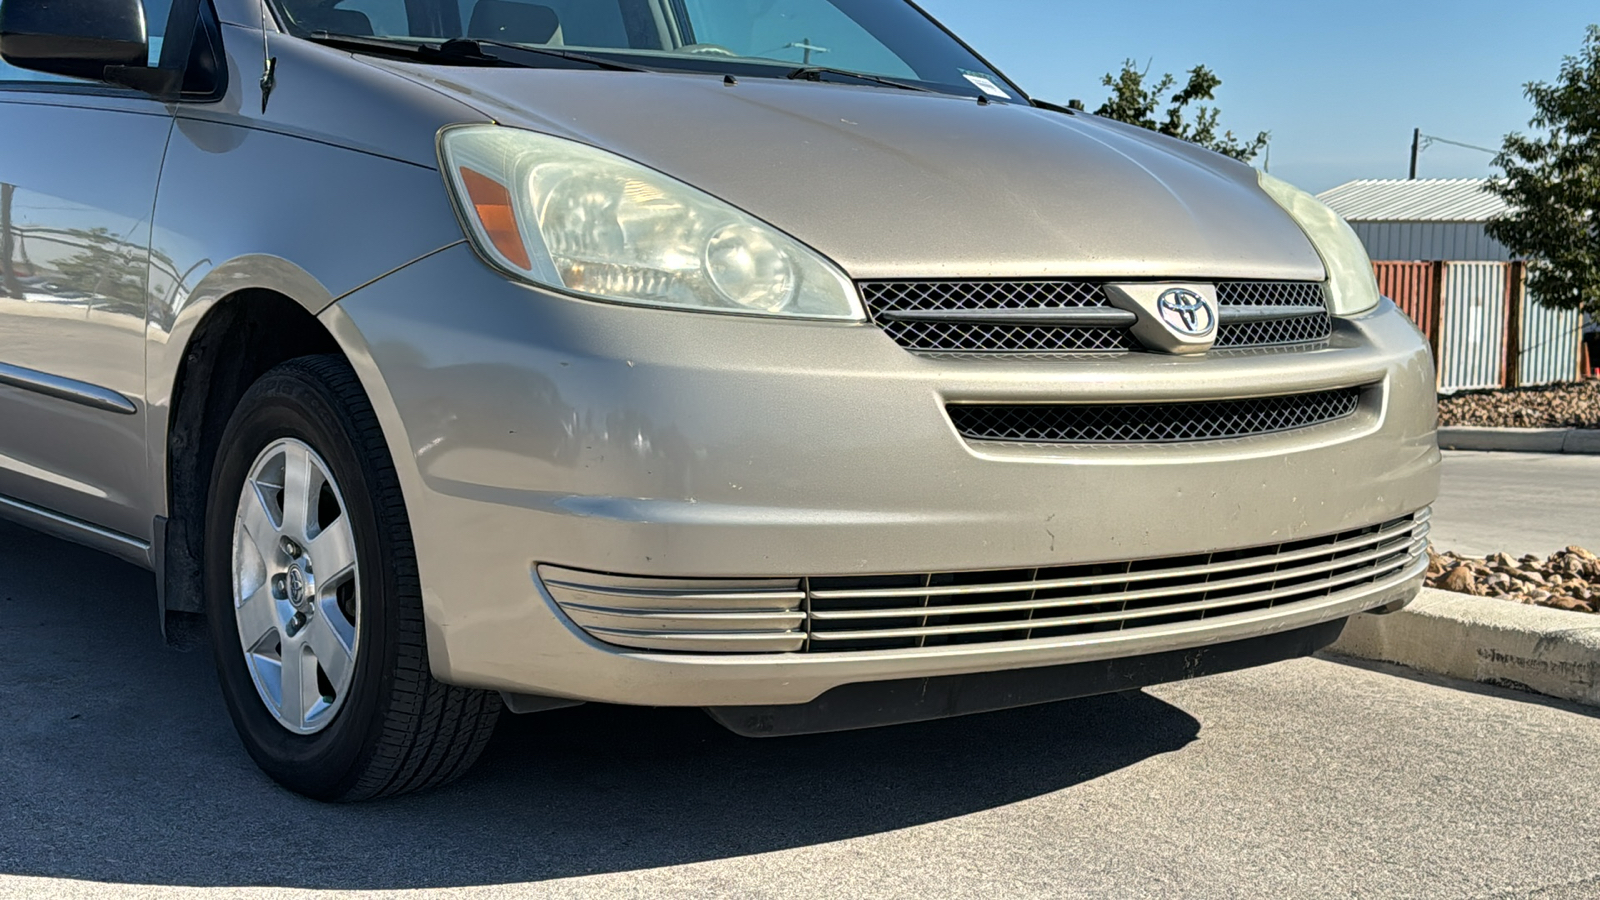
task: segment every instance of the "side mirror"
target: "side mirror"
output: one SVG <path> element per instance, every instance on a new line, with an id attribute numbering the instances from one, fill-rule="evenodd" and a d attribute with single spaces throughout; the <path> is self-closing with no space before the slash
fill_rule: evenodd
<path id="1" fill-rule="evenodd" d="M 0 0 L 0 58 L 14 66 L 63 76 L 123 82 L 123 78 L 108 78 L 107 67 L 117 67 L 117 71 L 148 67 L 148 38 L 142 0 Z"/>

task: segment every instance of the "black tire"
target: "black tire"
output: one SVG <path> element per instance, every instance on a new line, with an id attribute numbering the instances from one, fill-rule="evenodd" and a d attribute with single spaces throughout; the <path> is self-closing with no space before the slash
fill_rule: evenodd
<path id="1" fill-rule="evenodd" d="M 225 702 L 247 751 L 265 772 L 288 789 L 323 801 L 358 801 L 431 788 L 458 778 L 472 766 L 490 739 L 502 705 L 498 694 L 442 684 L 431 677 L 425 640 L 421 594 L 410 527 L 394 467 L 374 413 L 351 367 L 336 355 L 294 359 L 269 371 L 248 390 L 225 427 L 208 495 L 205 532 L 205 576 L 208 625 Z M 354 535 L 360 575 L 359 648 L 348 695 L 326 728 L 310 735 L 295 734 L 279 723 L 258 694 L 245 660 L 235 621 L 232 579 L 233 530 L 239 496 L 254 460 L 266 447 L 282 438 L 297 438 L 318 452 L 339 484 Z"/>

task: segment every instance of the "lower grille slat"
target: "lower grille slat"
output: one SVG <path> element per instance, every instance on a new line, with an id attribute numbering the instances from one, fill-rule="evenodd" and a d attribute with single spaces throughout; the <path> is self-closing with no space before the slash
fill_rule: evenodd
<path id="1" fill-rule="evenodd" d="M 1102 405 L 1080 404 L 951 404 L 946 408 L 959 433 L 967 440 L 1032 443 L 1121 444 L 1171 443 L 1231 439 L 1282 432 L 1328 423 L 1353 415 L 1360 405 L 1361 387 L 1282 396 L 1199 402 Z"/>
<path id="2" fill-rule="evenodd" d="M 784 653 L 797 652 L 805 646 L 805 635 L 801 633 L 689 632 L 662 632 L 596 628 L 587 628 L 587 632 L 598 639 L 614 645 L 637 649 L 710 654 L 739 653 Z"/>
<path id="3" fill-rule="evenodd" d="M 1333 553 L 1357 552 L 1404 537 L 1418 537 L 1427 534 L 1429 518 L 1425 511 L 1414 518 L 1330 544 L 1316 543 L 1297 549 L 1283 549 L 1279 544 L 1255 554 L 1237 552 L 1222 560 L 1208 560 L 1205 564 L 1174 568 L 1161 567 L 1114 574 L 1045 579 L 1035 569 L 1027 581 L 990 583 L 908 589 L 889 588 L 849 590 L 809 589 L 811 597 L 827 601 L 900 599 L 930 595 L 938 597 L 968 597 L 1020 591 L 1042 591 L 1138 584 L 1172 578 L 1203 578 L 1268 564 L 1283 565 Z"/>
<path id="4" fill-rule="evenodd" d="M 1251 548 L 1200 553 L 1193 556 L 1003 571 L 824 577 L 768 582 L 620 577 L 541 566 L 538 573 L 552 597 L 574 622 L 599 641 L 626 648 L 684 653 L 844 653 L 877 650 L 925 649 L 990 642 L 1024 642 L 1106 631 L 1129 631 L 1269 609 L 1284 610 L 1421 570 L 1431 514 L 1425 508 L 1412 515 L 1342 533 Z M 746 600 L 716 603 L 720 583 L 731 597 L 747 597 L 753 587 L 773 586 L 768 596 L 785 598 L 775 607 L 752 612 Z M 649 586 L 654 581 L 659 595 L 680 598 L 691 592 L 700 602 L 694 608 L 662 607 Z M 583 601 L 611 589 L 603 609 Z"/>
<path id="5" fill-rule="evenodd" d="M 1025 620 L 1029 630 L 1115 622 L 1127 622 L 1150 617 L 1212 610 L 1253 603 L 1275 592 L 1270 590 L 1218 599 L 1205 599 L 1140 609 L 1125 609 L 1080 615 L 1041 618 L 1035 617 Z M 966 625 L 892 629 L 873 629 L 814 633 L 815 640 L 852 640 L 959 635 L 1020 630 L 1015 621 Z M 1380 574 L 1401 569 L 1421 551 L 1420 546 L 1385 550 L 1373 560 L 1351 560 L 1351 564 L 1374 561 Z M 1322 591 L 1371 577 L 1371 572 L 1361 570 L 1352 574 L 1330 577 L 1314 582 L 1306 591 Z M 1120 595 L 1118 603 L 1128 603 L 1157 596 L 1164 597 L 1193 592 L 1192 588 L 1146 592 L 1142 595 Z M 1104 604 L 1097 598 L 1081 598 L 1060 605 L 1061 608 Z M 970 615 L 974 612 L 999 612 L 999 609 L 969 610 L 962 608 L 940 610 L 946 616 Z M 1208 590 L 1219 590 L 1229 586 L 1221 583 L 1208 584 Z M 1036 611 L 1045 607 L 1032 606 Z"/>
<path id="6" fill-rule="evenodd" d="M 1266 586 L 1269 590 L 1278 580 L 1323 574 L 1348 565 L 1378 561 L 1401 550 L 1414 554 L 1421 549 L 1408 540 L 1403 546 L 1390 543 L 1358 556 L 1286 570 L 1278 570 L 1263 574 L 1207 582 L 1207 590 L 1223 590 L 1232 588 Z M 992 613 L 1021 609 L 1048 610 L 1094 605 L 1105 602 L 1097 596 L 1089 596 L 992 604 L 964 604 L 937 608 L 943 615 L 966 615 Z M 908 618 L 925 614 L 929 607 L 923 606 L 917 608 L 815 611 L 811 615 L 812 620 L 821 622 Z M 1193 591 L 1188 585 L 1175 585 L 1167 587 L 1125 591 L 1118 594 L 1120 603 L 1175 596 Z"/>

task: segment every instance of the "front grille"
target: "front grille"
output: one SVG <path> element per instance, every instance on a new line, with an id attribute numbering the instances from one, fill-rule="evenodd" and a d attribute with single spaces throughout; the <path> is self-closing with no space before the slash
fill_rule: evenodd
<path id="1" fill-rule="evenodd" d="M 1217 299 L 1222 306 L 1280 306 L 1325 309 L 1325 301 L 1321 284 L 1305 282 L 1234 281 L 1217 283 Z"/>
<path id="2" fill-rule="evenodd" d="M 861 286 L 875 312 L 917 310 L 1032 309 L 1074 307 L 1098 307 L 1106 305 L 1100 285 L 1093 283 L 1065 281 L 969 281 L 965 282 L 867 282 Z"/>
<path id="3" fill-rule="evenodd" d="M 964 353 L 1084 353 L 1141 351 L 1129 330 L 1135 316 L 1110 305 L 1099 282 L 1045 281 L 889 281 L 860 283 L 861 295 L 875 323 L 905 349 L 921 352 Z M 1327 339 L 1332 331 L 1321 284 L 1306 282 L 1231 281 L 1216 284 L 1220 319 L 1215 346 L 1233 348 L 1315 343 Z M 1026 321 L 1031 317 L 1058 321 Z"/>
<path id="4" fill-rule="evenodd" d="M 561 609 L 593 638 L 622 648 L 695 653 L 835 653 L 1045 640 L 1107 632 L 1126 633 L 1271 609 L 1287 615 L 1330 598 L 1396 584 L 1422 573 L 1430 510 L 1336 534 L 1243 549 L 1164 558 L 1012 570 L 789 579 L 652 579 L 607 575 L 541 566 L 538 574 Z"/>
<path id="5" fill-rule="evenodd" d="M 918 351 L 1056 353 L 1128 351 L 1140 348 L 1125 328 L 1093 324 L 1069 327 L 1010 324 L 1003 321 L 930 321 L 894 316 L 910 313 L 955 312 L 959 313 L 1055 310 L 1111 311 L 1098 284 L 1057 281 L 1031 282 L 879 282 L 862 284 L 864 298 L 882 328 L 903 347 Z"/>
<path id="6" fill-rule="evenodd" d="M 1331 332 L 1331 319 L 1324 313 L 1315 316 L 1287 319 L 1254 321 L 1219 324 L 1214 348 L 1242 348 L 1314 343 L 1326 340 Z"/>
<path id="7" fill-rule="evenodd" d="M 889 322 L 884 325 L 885 332 L 907 349 L 923 351 L 976 353 L 1077 353 L 1139 350 L 1140 346 L 1125 329 L 1098 327 L 1006 326 L 1002 325 Z"/>
<path id="8" fill-rule="evenodd" d="M 1009 442 L 1111 444 L 1190 442 L 1236 438 L 1287 431 L 1335 421 L 1353 415 L 1360 404 L 1360 387 L 1291 395 L 1203 402 L 1098 405 L 1078 404 L 951 404 L 946 408 L 959 433 L 969 440 Z"/>
<path id="9" fill-rule="evenodd" d="M 1167 559 L 1009 571 L 870 578 L 810 579 L 810 650 L 876 650 L 972 644 L 1006 640 L 1037 640 L 1201 620 L 1245 611 L 1293 606 L 1395 576 L 1421 561 L 1427 530 L 1427 512 L 1340 534 L 1256 548 Z"/>

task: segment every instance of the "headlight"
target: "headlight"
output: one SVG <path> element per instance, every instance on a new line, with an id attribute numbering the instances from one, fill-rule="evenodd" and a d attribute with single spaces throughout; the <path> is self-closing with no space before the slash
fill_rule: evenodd
<path id="1" fill-rule="evenodd" d="M 1335 315 L 1353 315 L 1367 311 L 1378 305 L 1380 294 L 1371 262 L 1358 236 L 1340 216 L 1313 196 L 1283 181 L 1264 173 L 1259 173 L 1261 187 L 1284 208 L 1310 239 L 1323 261 L 1327 271 L 1330 311 Z"/>
<path id="2" fill-rule="evenodd" d="M 448 128 L 440 136 L 441 162 L 459 210 L 480 253 L 504 270 L 534 283 L 608 301 L 685 309 L 854 321 L 865 319 L 854 285 L 831 261 L 772 227 L 695 188 L 639 164 L 586 145 L 533 132 L 491 125 Z"/>

